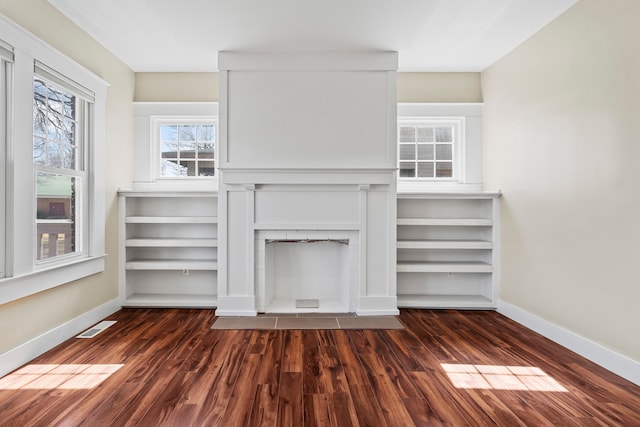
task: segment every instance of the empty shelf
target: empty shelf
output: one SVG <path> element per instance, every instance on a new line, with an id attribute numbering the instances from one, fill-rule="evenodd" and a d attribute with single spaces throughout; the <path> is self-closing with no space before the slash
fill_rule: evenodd
<path id="1" fill-rule="evenodd" d="M 126 262 L 126 269 L 129 270 L 213 270 L 213 271 L 217 270 L 217 262 L 212 260 L 162 260 L 140 259 L 135 259 Z"/>
<path id="2" fill-rule="evenodd" d="M 493 269 L 491 264 L 480 262 L 423 262 L 401 261 L 397 263 L 397 272 L 426 272 L 459 273 L 491 273 Z"/>
<path id="3" fill-rule="evenodd" d="M 127 239 L 125 243 L 126 247 L 217 247 L 217 239 L 213 238 L 135 238 L 133 239 Z"/>
<path id="4" fill-rule="evenodd" d="M 397 243 L 397 249 L 492 249 L 493 245 L 491 241 L 475 240 L 399 240 Z"/>

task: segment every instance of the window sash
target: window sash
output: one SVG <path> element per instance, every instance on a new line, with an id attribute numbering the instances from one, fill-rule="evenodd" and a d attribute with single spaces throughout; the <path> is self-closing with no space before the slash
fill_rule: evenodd
<path id="1" fill-rule="evenodd" d="M 76 98 L 74 115 L 68 116 L 64 112 L 51 112 L 47 109 L 44 114 L 52 114 L 61 119 L 70 121 L 75 127 L 71 142 L 51 140 L 48 130 L 43 137 L 38 135 L 34 123 L 33 135 L 34 145 L 37 137 L 44 141 L 45 152 L 54 145 L 61 149 L 70 146 L 74 157 L 72 164 L 68 164 L 63 158 L 59 164 L 50 164 L 46 157 L 43 165 L 34 161 L 33 166 L 36 183 L 36 210 L 34 214 L 34 259 L 36 267 L 53 263 L 65 263 L 69 258 L 86 257 L 89 237 L 87 219 L 89 214 L 86 192 L 88 188 L 87 175 L 85 170 L 87 150 L 90 136 L 91 103 L 71 87 L 63 86 L 35 73 L 33 91 L 34 113 L 39 108 L 35 105 L 36 89 L 35 80 L 44 80 L 47 92 L 46 97 L 48 101 L 50 90 L 60 91 L 63 96 L 72 96 Z M 59 197 L 39 197 L 39 186 L 38 177 L 43 175 L 68 177 L 71 184 L 67 202 L 64 194 L 59 194 Z M 62 209 L 64 218 L 50 218 L 52 208 Z M 57 187 L 63 188 L 64 184 L 57 183 Z M 45 211 L 47 218 L 41 217 Z M 51 240 L 55 234 L 55 241 Z"/>

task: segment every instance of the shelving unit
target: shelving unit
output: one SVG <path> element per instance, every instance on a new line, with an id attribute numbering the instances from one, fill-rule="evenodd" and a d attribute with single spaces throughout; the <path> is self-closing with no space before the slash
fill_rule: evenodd
<path id="1" fill-rule="evenodd" d="M 410 193 L 398 194 L 397 269 L 398 306 L 408 308 L 436 308 L 493 309 L 497 307 L 497 295 L 499 284 L 499 192 L 484 192 L 480 193 Z"/>
<path id="2" fill-rule="evenodd" d="M 211 308 L 217 306 L 217 250 L 218 244 L 217 193 L 198 191 L 150 191 L 120 190 L 120 284 L 122 300 L 121 305 L 127 307 L 172 307 Z"/>

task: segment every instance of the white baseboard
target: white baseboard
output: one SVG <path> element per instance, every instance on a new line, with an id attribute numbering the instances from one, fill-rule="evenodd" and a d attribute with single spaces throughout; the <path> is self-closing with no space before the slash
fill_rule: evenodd
<path id="1" fill-rule="evenodd" d="M 54 328 L 39 336 L 0 355 L 0 377 L 9 373 L 63 342 L 68 339 L 77 335 L 86 329 L 114 313 L 120 309 L 120 300 L 116 298 L 93 309 L 65 323 Z"/>
<path id="2" fill-rule="evenodd" d="M 640 386 L 640 362 L 618 353 L 604 346 L 541 318 L 507 302 L 500 300 L 498 306 L 498 312 L 503 315 L 544 336 L 612 372 Z"/>

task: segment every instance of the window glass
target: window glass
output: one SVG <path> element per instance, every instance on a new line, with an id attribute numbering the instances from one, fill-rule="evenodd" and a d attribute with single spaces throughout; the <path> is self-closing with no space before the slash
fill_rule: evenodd
<path id="1" fill-rule="evenodd" d="M 36 193 L 36 262 L 74 253 L 81 251 L 82 231 L 78 226 L 82 208 L 79 203 L 82 199 L 81 190 L 84 176 L 80 154 L 83 142 L 78 130 L 82 125 L 81 103 L 86 102 L 67 90 L 36 76 L 34 80 L 33 93 L 33 160 L 35 171 Z"/>
<path id="2" fill-rule="evenodd" d="M 68 254 L 74 253 L 76 249 L 76 232 L 75 227 L 76 205 L 76 177 L 40 172 L 36 172 L 37 213 L 36 218 L 37 226 L 37 260 L 42 260 Z"/>
<path id="3" fill-rule="evenodd" d="M 420 123 L 398 123 L 398 147 L 399 179 L 448 180 L 454 178 L 455 162 L 455 140 L 458 126 L 454 123 L 439 123 L 435 121 L 424 120 Z"/>
<path id="4" fill-rule="evenodd" d="M 160 124 L 158 133 L 160 150 L 160 177 L 176 178 L 189 177 L 215 177 L 215 156 L 216 134 L 216 124 L 212 122 L 208 123 L 198 123 L 185 121 L 181 123 Z"/>

